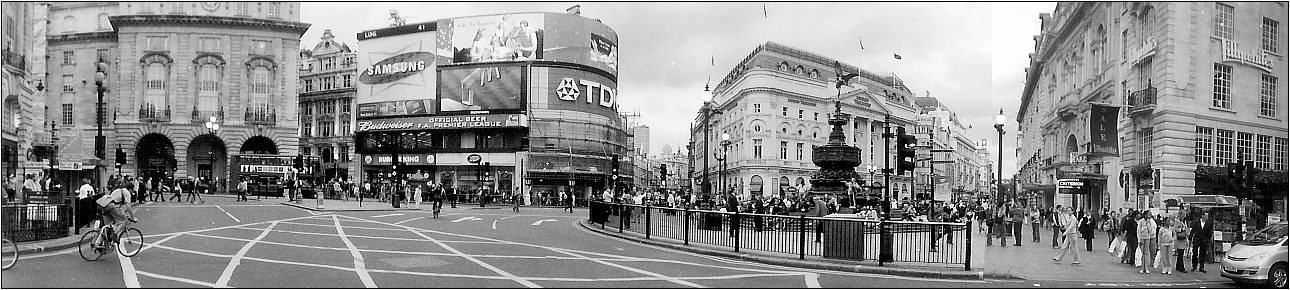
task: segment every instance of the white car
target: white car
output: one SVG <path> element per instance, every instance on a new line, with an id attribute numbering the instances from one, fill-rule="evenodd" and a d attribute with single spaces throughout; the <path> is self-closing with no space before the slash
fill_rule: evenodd
<path id="1" fill-rule="evenodd" d="M 1287 223 L 1283 222 L 1270 225 L 1248 236 L 1242 241 L 1232 246 L 1221 262 L 1221 276 L 1242 283 L 1260 283 L 1274 288 L 1285 289 L 1287 285 L 1287 258 L 1288 254 Z"/>

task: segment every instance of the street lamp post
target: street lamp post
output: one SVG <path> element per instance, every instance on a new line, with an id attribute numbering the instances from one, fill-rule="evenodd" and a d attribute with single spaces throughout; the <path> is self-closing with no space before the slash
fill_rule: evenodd
<path id="1" fill-rule="evenodd" d="M 995 125 L 994 125 L 999 137 L 999 143 L 997 146 L 998 150 L 997 165 L 998 170 L 996 182 L 995 202 L 998 206 L 1002 201 L 1002 175 L 1003 177 L 1002 168 L 1002 149 L 1003 137 L 1005 132 L 1003 128 L 1006 121 L 1006 117 L 1003 112 L 1003 109 L 1000 109 L 999 115 L 996 116 Z"/>
<path id="2" fill-rule="evenodd" d="M 710 173 L 707 156 L 709 149 L 711 125 L 710 124 L 710 119 L 713 114 L 722 114 L 718 110 L 713 108 L 713 96 L 708 86 L 707 84 L 701 96 L 704 102 L 701 112 L 703 116 L 704 137 L 703 148 L 704 153 L 698 156 L 705 156 L 704 162 L 703 181 L 703 201 L 709 200 L 711 193 Z"/>
<path id="3" fill-rule="evenodd" d="M 724 194 L 727 190 L 728 185 L 725 179 L 724 175 L 726 168 L 726 161 L 728 158 L 728 147 L 731 143 L 729 139 L 730 139 L 730 135 L 727 133 L 723 133 L 721 136 L 721 140 L 720 144 L 722 147 L 722 154 L 718 161 L 721 162 L 719 170 L 719 188 L 722 190 L 717 194 Z"/>

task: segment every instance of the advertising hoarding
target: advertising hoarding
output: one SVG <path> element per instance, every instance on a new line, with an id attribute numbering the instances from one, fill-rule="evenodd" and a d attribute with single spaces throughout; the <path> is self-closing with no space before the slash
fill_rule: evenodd
<path id="1" fill-rule="evenodd" d="M 568 68 L 546 67 L 533 67 L 530 79 L 531 89 L 530 100 L 532 109 L 548 109 L 577 111 L 602 115 L 614 120 L 618 120 L 616 82 L 600 74 Z"/>
<path id="2" fill-rule="evenodd" d="M 501 128 L 516 127 L 528 127 L 528 121 L 526 115 L 520 114 L 490 114 L 484 115 L 436 116 L 391 118 L 376 120 L 366 120 L 358 121 L 355 132 L 400 131 L 405 130 L 461 129 Z"/>
<path id="3" fill-rule="evenodd" d="M 508 110 L 516 111 L 524 109 L 525 84 L 524 67 L 520 66 L 490 66 L 486 67 L 442 68 L 439 73 L 439 108 L 441 112 L 485 111 Z"/>
<path id="4" fill-rule="evenodd" d="M 575 63 L 602 69 L 616 76 L 618 72 L 617 34 L 611 29 L 599 21 L 575 15 L 560 13 L 521 13 L 469 17 L 439 20 L 436 53 L 447 60 L 443 65 L 497 61 L 542 60 Z"/>
<path id="5" fill-rule="evenodd" d="M 431 24 L 418 24 L 368 31 L 359 34 L 359 47 L 357 61 L 360 71 L 358 78 L 359 83 L 356 89 L 359 118 L 387 116 L 430 114 L 437 112 L 435 76 L 435 68 L 442 58 L 433 53 L 437 44 L 435 26 Z"/>
<path id="6" fill-rule="evenodd" d="M 616 33 L 606 25 L 598 21 L 576 15 L 555 13 L 547 15 L 547 27 L 553 28 L 544 36 L 544 59 L 582 64 L 605 70 L 616 77 L 618 73 L 618 38 Z"/>

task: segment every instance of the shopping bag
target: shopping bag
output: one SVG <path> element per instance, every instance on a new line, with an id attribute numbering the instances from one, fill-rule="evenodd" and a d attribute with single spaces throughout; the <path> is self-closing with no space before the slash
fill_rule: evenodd
<path id="1" fill-rule="evenodd" d="M 1152 267 L 1157 268 L 1161 268 L 1161 265 L 1162 251 L 1157 251 L 1153 264 L 1154 266 Z"/>
<path id="2" fill-rule="evenodd" d="M 1134 264 L 1135 267 L 1140 267 L 1143 265 L 1142 260 L 1142 249 L 1140 248 L 1136 250 Z"/>
<path id="3" fill-rule="evenodd" d="M 1117 237 L 1109 244 L 1107 252 L 1115 255 L 1116 249 L 1122 241 L 1119 237 Z"/>

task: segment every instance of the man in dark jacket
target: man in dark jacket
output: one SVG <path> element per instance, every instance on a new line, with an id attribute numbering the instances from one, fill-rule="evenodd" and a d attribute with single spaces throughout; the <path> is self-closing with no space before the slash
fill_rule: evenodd
<path id="1" fill-rule="evenodd" d="M 726 211 L 731 215 L 729 215 L 730 231 L 730 236 L 734 238 L 738 230 L 739 222 L 738 210 L 739 202 L 733 193 L 727 193 L 725 200 Z"/>
<path id="2" fill-rule="evenodd" d="M 819 217 L 823 217 L 828 214 L 828 206 L 826 202 L 821 199 L 817 196 L 813 197 L 814 201 L 814 216 Z M 816 229 L 815 242 L 819 244 L 821 237 L 823 230 L 824 232 L 824 227 L 823 220 L 816 220 Z"/>
<path id="3" fill-rule="evenodd" d="M 1122 236 L 1126 243 L 1126 247 L 1121 262 L 1127 264 L 1133 264 L 1135 259 L 1135 252 L 1138 246 L 1138 241 L 1136 235 L 1137 223 L 1134 218 L 1138 216 L 1137 210 L 1130 210 L 1128 214 L 1125 215 L 1124 220 L 1121 227 L 1122 231 Z"/>
<path id="4" fill-rule="evenodd" d="M 752 206 L 753 208 L 753 213 L 758 214 L 766 214 L 766 206 L 761 197 L 759 196 L 753 196 Z M 764 222 L 763 217 L 759 216 L 754 216 L 755 231 L 759 232 L 763 230 Z"/>
<path id="5" fill-rule="evenodd" d="M 1211 247 L 1213 236 L 1213 221 L 1211 220 L 1208 212 L 1204 212 L 1199 220 L 1193 221 L 1189 226 L 1191 232 L 1189 237 L 1192 242 L 1192 271 L 1205 272 L 1205 264 L 1213 254 Z"/>

